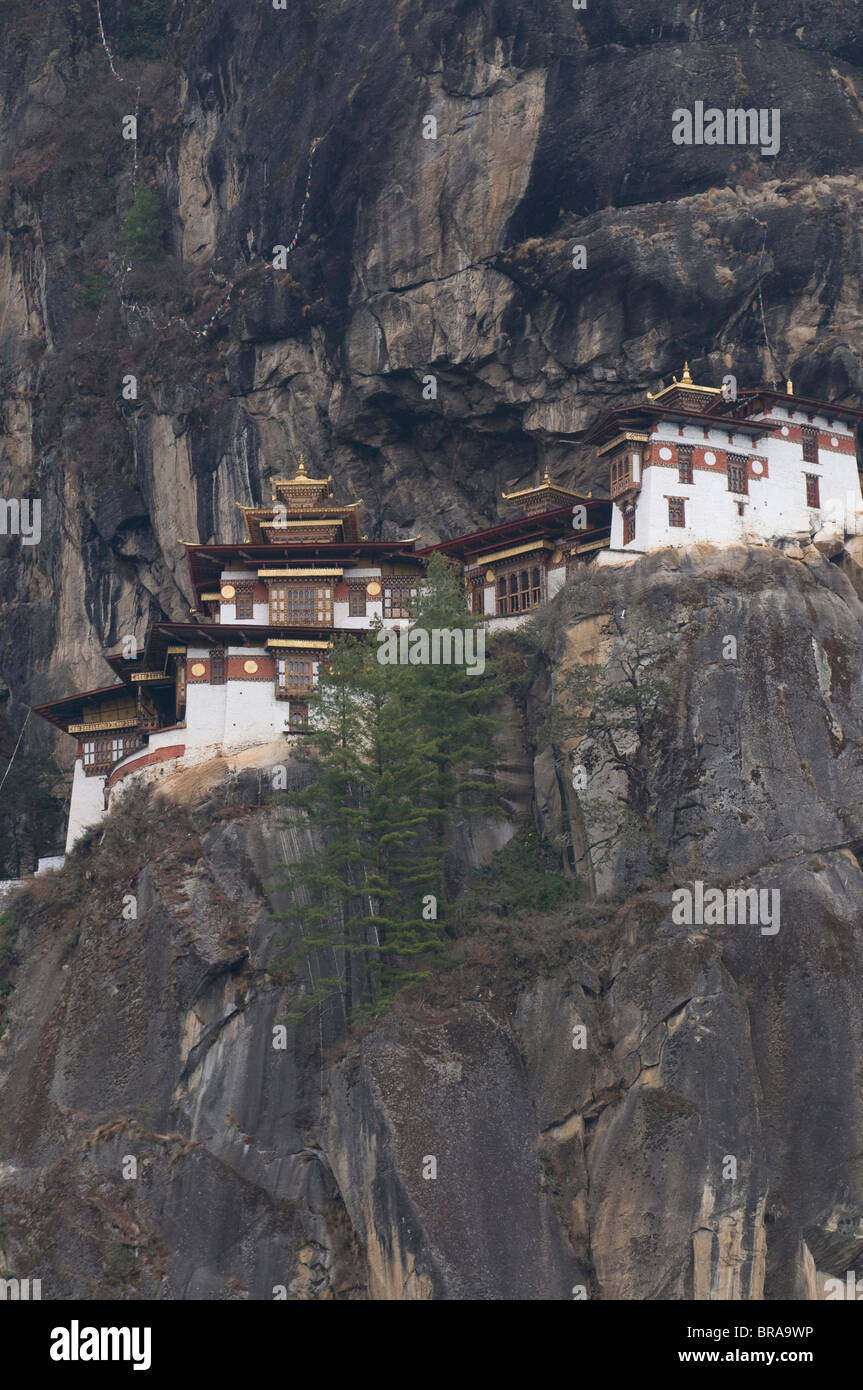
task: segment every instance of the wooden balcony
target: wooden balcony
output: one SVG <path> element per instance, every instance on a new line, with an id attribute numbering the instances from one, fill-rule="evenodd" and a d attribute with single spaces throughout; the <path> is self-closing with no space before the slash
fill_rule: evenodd
<path id="1" fill-rule="evenodd" d="M 613 501 L 628 494 L 634 494 L 640 490 L 640 482 L 634 481 L 631 473 L 628 472 L 611 480 L 610 487 L 610 495 Z"/>

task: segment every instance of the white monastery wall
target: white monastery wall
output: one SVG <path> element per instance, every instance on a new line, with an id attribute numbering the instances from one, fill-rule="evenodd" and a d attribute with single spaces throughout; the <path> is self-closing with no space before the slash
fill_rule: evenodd
<path id="1" fill-rule="evenodd" d="M 806 415 L 797 411 L 787 425 L 783 422 L 779 431 L 752 443 L 750 437 L 736 434 L 731 442 L 727 429 L 710 429 L 706 438 L 703 426 L 685 426 L 681 434 L 671 421 L 661 421 L 651 436 L 653 462 L 642 470 L 642 486 L 636 500 L 635 538 L 624 548 L 621 507 L 613 505 L 610 549 L 638 553 L 657 547 L 708 542 L 716 544 L 769 541 L 799 533 L 814 534 L 827 527 L 843 535 L 863 532 L 863 501 L 852 434 L 820 416 L 810 422 L 829 438 L 818 450 L 818 463 L 803 461 L 800 439 L 785 438 L 793 424 L 810 423 Z M 729 491 L 725 455 L 728 450 L 747 460 L 748 491 L 744 494 Z M 692 483 L 680 483 L 675 445 L 692 444 L 696 449 Z M 669 525 L 668 498 L 685 500 L 685 526 Z M 819 508 L 809 508 L 806 502 L 806 474 L 819 478 Z M 741 516 L 737 503 L 744 503 Z"/>
<path id="2" fill-rule="evenodd" d="M 67 854 L 76 841 L 90 828 L 101 821 L 104 815 L 104 797 L 106 781 L 106 776 L 86 776 L 81 758 L 77 758 L 75 762 L 70 802 L 69 819 L 65 849 Z"/>

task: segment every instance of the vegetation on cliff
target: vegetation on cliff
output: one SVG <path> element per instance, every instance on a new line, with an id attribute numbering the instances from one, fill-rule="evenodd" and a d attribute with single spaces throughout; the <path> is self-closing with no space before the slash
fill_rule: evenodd
<path id="1" fill-rule="evenodd" d="M 330 669 L 322 671 L 319 695 L 311 702 L 317 779 L 306 792 L 292 799 L 292 810 L 302 809 L 307 819 L 289 824 L 308 824 L 321 832 L 318 847 L 290 870 L 296 903 L 291 915 L 303 932 L 301 956 L 323 947 L 331 947 L 337 973 L 320 979 L 312 997 L 302 999 L 303 1011 L 327 993 L 338 992 L 347 1012 L 383 1009 L 398 991 L 426 977 L 431 959 L 443 950 L 442 916 L 446 905 L 446 862 L 455 821 L 475 813 L 492 814 L 495 706 L 503 687 L 492 662 L 481 673 L 464 665 L 389 664 L 381 661 L 383 628 L 363 640 L 344 635 L 336 640 Z M 426 582 L 413 605 L 414 630 L 474 632 L 484 642 L 482 619 L 466 616 L 461 576 L 438 555 L 429 564 Z"/>

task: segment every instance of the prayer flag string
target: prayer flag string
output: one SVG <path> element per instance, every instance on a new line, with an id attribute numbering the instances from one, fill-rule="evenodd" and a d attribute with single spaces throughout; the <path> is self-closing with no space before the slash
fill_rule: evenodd
<path id="1" fill-rule="evenodd" d="M 131 263 L 124 263 L 119 273 L 120 285 L 120 305 L 128 312 L 138 313 L 156 329 L 175 324 L 180 326 L 195 339 L 199 341 L 207 337 L 230 307 L 234 284 L 230 284 L 222 300 L 206 323 L 199 329 L 191 328 L 181 315 L 171 315 L 161 325 L 150 307 L 135 300 L 128 300 L 123 296 L 122 285 L 132 268 Z M 284 249 L 284 254 L 289 255 L 295 250 L 300 238 L 310 197 L 314 154 L 323 137 L 316 137 L 311 144 L 309 152 L 306 183 L 295 232 L 290 242 Z M 119 82 L 125 80 L 115 69 L 112 53 L 107 41 L 102 18 L 100 0 L 96 0 L 100 39 L 112 73 Z M 138 160 L 137 139 L 137 126 L 140 92 L 140 84 L 136 93 L 134 154 L 133 159 L 133 195 L 137 187 Z M 268 269 L 273 269 L 273 262 L 264 260 L 263 265 Z M 100 306 L 97 322 L 102 311 Z"/>
<path id="2" fill-rule="evenodd" d="M 113 57 L 106 38 L 102 18 L 100 4 L 100 0 L 96 0 L 99 29 L 102 45 L 108 59 L 111 72 L 118 81 L 122 82 L 125 80 L 117 71 L 114 65 Z"/>

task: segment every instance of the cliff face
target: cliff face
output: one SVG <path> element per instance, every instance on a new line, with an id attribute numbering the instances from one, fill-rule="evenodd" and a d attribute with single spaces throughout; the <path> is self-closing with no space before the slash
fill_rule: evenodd
<path id="1" fill-rule="evenodd" d="M 603 648 L 601 700 L 639 610 L 654 615 L 656 653 L 673 692 L 648 733 L 650 836 L 629 831 L 597 857 L 596 891 L 570 910 L 491 925 L 463 912 L 453 945 L 456 965 L 360 1036 L 346 1037 L 339 1008 L 310 1006 L 276 1049 L 273 1033 L 333 961 L 314 957 L 305 977 L 284 981 L 278 963 L 289 953 L 284 867 L 304 851 L 301 832 L 285 829 L 268 790 L 278 749 L 174 775 L 159 802 L 132 798 L 96 843 L 53 880 L 38 880 L 22 912 L 17 974 L 0 1049 L 0 1199 L 5 1269 L 43 1278 L 43 1297 L 271 1298 L 278 1285 L 293 1299 L 571 1299 L 577 1286 L 598 1299 L 815 1298 L 863 1254 L 860 1148 L 863 1011 L 861 1007 L 863 608 L 843 574 L 810 548 L 801 560 L 772 550 L 658 554 L 623 570 L 597 569 L 569 585 L 544 621 L 522 718 L 512 713 L 498 779 L 511 826 L 464 828 L 461 858 L 483 860 L 527 816 L 562 844 L 595 842 L 614 783 L 605 777 L 572 794 L 567 734 L 544 722 L 543 711 L 565 707 L 573 662 Z M 670 889 L 693 879 L 780 891 L 778 932 L 750 924 L 674 923 Z M 657 875 L 646 851 L 660 848 L 666 868 Z M 617 618 L 621 636 L 601 632 Z"/>
<path id="2" fill-rule="evenodd" d="M 134 0 L 104 0 L 100 10 L 119 81 L 101 44 L 96 3 L 7 0 L 3 13 L 7 61 L 0 76 L 0 354 L 4 496 L 42 499 L 42 542 L 33 548 L 0 537 L 0 587 L 4 608 L 0 677 L 12 689 L 6 717 L 18 729 L 27 703 L 103 682 L 99 652 L 163 614 L 182 618 L 189 607 L 179 539 L 238 536 L 236 503 L 264 498 L 269 476 L 302 450 L 368 508 L 368 534 L 444 537 L 494 521 L 502 485 L 529 482 L 545 463 L 561 481 L 603 489 L 605 477 L 579 439 L 599 411 L 637 396 L 689 357 L 697 377 L 716 382 L 729 370 L 742 382 L 792 376 L 800 392 L 859 397 L 861 39 L 854 0 L 806 0 L 790 15 L 784 0 L 690 8 L 653 0 L 592 4 L 404 0 L 238 5 L 232 0 L 178 0 L 165 6 L 165 36 L 149 56 L 129 56 Z M 673 145 L 671 111 L 699 101 L 781 109 L 781 151 L 770 160 L 747 148 Z M 153 262 L 125 253 L 124 228 L 136 184 L 157 191 L 165 223 L 164 248 Z M 313 139 L 318 139 L 303 230 L 283 272 L 265 268 L 275 245 L 290 245 L 298 226 Z M 231 304 L 205 339 L 193 337 L 210 319 L 231 287 Z M 138 113 L 138 144 L 122 139 L 123 118 Z M 587 269 L 572 269 L 573 245 L 587 247 Z M 121 397 L 126 375 L 138 379 L 137 400 Z M 436 377 L 436 398 L 424 399 L 423 378 Z M 422 138 L 427 116 L 437 121 L 436 139 Z"/>

